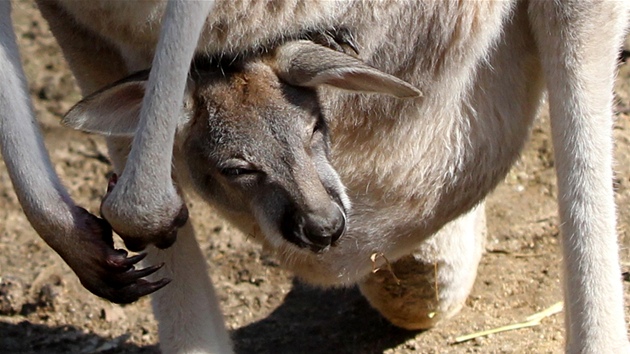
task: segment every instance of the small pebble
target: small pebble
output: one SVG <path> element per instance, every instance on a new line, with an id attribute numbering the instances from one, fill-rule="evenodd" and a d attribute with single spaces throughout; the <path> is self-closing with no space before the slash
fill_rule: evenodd
<path id="1" fill-rule="evenodd" d="M 12 276 L 2 276 L 0 279 L 0 315 L 14 315 L 20 312 L 25 302 L 24 289 L 24 285 L 20 278 Z"/>

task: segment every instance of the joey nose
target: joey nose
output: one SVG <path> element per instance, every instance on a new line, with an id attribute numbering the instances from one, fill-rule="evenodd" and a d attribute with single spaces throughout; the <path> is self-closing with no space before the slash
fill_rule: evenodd
<path id="1" fill-rule="evenodd" d="M 330 246 L 340 238 L 344 232 L 346 227 L 345 216 L 341 208 L 336 207 L 328 213 L 323 215 L 313 214 L 307 216 L 304 221 L 303 230 L 303 235 L 309 242 L 316 251 L 320 251 Z"/>

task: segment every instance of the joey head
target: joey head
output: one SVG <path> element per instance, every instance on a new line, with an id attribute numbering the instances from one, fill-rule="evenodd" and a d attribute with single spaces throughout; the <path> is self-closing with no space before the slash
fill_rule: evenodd
<path id="1" fill-rule="evenodd" d="M 358 59 L 308 41 L 297 41 L 288 43 L 265 55 L 227 63 L 201 59 L 196 61 L 190 74 L 181 116 L 172 118 L 178 120 L 175 148 L 176 165 L 185 167 L 177 172 L 175 178 L 188 181 L 200 195 L 242 229 L 260 228 L 266 243 L 277 246 L 287 241 L 296 246 L 318 252 L 324 251 L 343 235 L 347 224 L 346 216 L 351 206 L 343 185 L 329 158 L 330 139 L 326 120 L 317 91 L 317 86 L 326 85 L 350 91 L 390 94 L 399 97 L 416 97 L 420 93 L 409 84 L 366 65 Z M 84 99 L 71 109 L 64 119 L 65 124 L 78 129 L 107 135 L 132 137 L 136 131 L 148 70 L 130 76 Z M 146 244 L 155 240 L 124 240 L 128 244 Z"/>

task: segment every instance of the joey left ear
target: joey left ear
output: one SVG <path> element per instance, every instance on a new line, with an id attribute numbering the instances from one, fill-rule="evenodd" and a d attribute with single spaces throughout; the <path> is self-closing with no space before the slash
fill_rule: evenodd
<path id="1" fill-rule="evenodd" d="M 271 64 L 278 76 L 292 85 L 310 87 L 316 87 L 324 84 L 351 91 L 388 94 L 401 98 L 409 98 L 421 96 L 421 92 L 412 85 L 404 81 L 370 66 L 360 60 L 353 57 L 316 44 L 309 41 L 296 41 L 288 43 L 277 48 Z"/>
<path id="2" fill-rule="evenodd" d="M 62 120 L 62 124 L 77 130 L 109 136 L 133 136 L 138 124 L 142 102 L 145 92 L 145 86 L 148 75 L 148 70 L 144 76 L 136 74 L 121 80 L 86 97 L 70 109 Z"/>
<path id="3" fill-rule="evenodd" d="M 100 90 L 86 97 L 70 109 L 62 120 L 62 124 L 77 130 L 108 136 L 115 136 L 130 137 L 135 134 L 140 120 L 140 112 L 146 88 L 149 71 L 145 70 L 131 75 Z M 190 82 L 185 93 L 189 95 Z"/>

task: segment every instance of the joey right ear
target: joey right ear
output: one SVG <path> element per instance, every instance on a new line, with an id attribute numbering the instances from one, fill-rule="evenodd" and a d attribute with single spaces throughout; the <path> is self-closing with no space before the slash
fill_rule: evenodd
<path id="1" fill-rule="evenodd" d="M 280 78 L 293 85 L 307 87 L 316 87 L 322 85 L 327 85 L 350 91 L 387 94 L 400 98 L 411 98 L 420 96 L 421 92 L 412 85 L 404 81 L 370 66 L 356 58 L 309 41 L 295 41 L 284 44 L 275 50 L 272 65 L 276 73 Z"/>
<path id="2" fill-rule="evenodd" d="M 86 97 L 70 109 L 62 120 L 62 124 L 77 130 L 109 136 L 132 136 L 136 131 L 139 120 L 141 107 L 145 92 L 145 87 L 148 76 L 148 70 L 145 75 L 135 74 L 100 90 Z"/>

